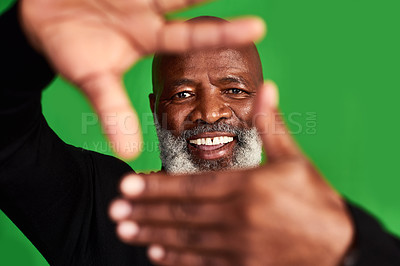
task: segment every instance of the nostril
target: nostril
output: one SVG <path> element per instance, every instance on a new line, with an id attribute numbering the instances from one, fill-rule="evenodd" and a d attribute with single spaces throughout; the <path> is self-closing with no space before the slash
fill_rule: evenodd
<path id="1" fill-rule="evenodd" d="M 223 103 L 219 102 L 220 103 L 215 103 L 212 99 L 208 99 L 203 102 L 203 103 L 198 105 L 194 108 L 188 118 L 192 121 L 202 120 L 206 122 L 211 124 L 222 118 L 228 119 L 231 118 L 233 113 L 229 106 L 228 106 Z"/>

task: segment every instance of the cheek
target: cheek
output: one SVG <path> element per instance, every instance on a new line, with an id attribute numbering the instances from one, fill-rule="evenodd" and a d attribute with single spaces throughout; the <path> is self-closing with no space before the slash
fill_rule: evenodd
<path id="1" fill-rule="evenodd" d="M 231 108 L 235 114 L 235 115 L 240 121 L 245 123 L 248 127 L 252 127 L 253 125 L 252 120 L 255 101 L 254 97 L 250 99 L 241 101 L 237 103 L 231 104 Z"/>
<path id="2" fill-rule="evenodd" d="M 161 107 L 160 105 L 159 111 L 157 115 L 161 125 L 164 129 L 170 130 L 175 136 L 177 136 L 181 134 L 185 128 L 185 122 L 187 117 L 190 112 L 190 108 L 186 106 L 182 105 L 167 105 L 169 106 Z"/>

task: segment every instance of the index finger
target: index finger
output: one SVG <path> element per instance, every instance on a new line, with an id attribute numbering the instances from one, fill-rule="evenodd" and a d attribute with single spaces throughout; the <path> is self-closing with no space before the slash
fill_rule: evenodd
<path id="1" fill-rule="evenodd" d="M 228 21 L 207 17 L 201 17 L 186 21 L 172 21 L 165 24 L 159 33 L 158 40 L 155 50 L 159 52 L 169 52 L 178 53 L 190 50 L 210 48 L 221 47 L 237 47 L 248 44 L 253 41 L 260 39 L 265 34 L 266 28 L 265 22 L 256 17 L 247 17 L 239 18 Z"/>
<path id="2" fill-rule="evenodd" d="M 124 197 L 133 200 L 141 200 L 162 199 L 177 200 L 184 199 L 199 200 L 203 199 L 212 200 L 210 199 L 220 200 L 235 195 L 239 190 L 242 179 L 247 172 L 243 171 L 237 171 L 233 172 L 211 172 L 202 174 L 180 175 L 168 175 L 164 173 L 158 173 L 147 175 L 130 174 L 124 177 L 120 184 L 120 190 Z"/>

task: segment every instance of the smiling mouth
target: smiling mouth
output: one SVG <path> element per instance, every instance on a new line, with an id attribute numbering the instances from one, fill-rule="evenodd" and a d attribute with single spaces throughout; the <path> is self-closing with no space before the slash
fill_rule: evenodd
<path id="1" fill-rule="evenodd" d="M 231 157 L 233 153 L 234 147 L 237 140 L 236 136 L 228 133 L 220 132 L 207 132 L 193 137 L 188 140 L 189 151 L 196 157 L 206 160 L 214 160 L 221 159 L 227 157 Z"/>
<path id="2" fill-rule="evenodd" d="M 219 148 L 220 148 L 226 144 L 234 141 L 234 138 L 230 136 L 216 136 L 218 137 L 208 138 L 201 138 L 193 139 L 189 140 L 189 143 L 201 150 L 215 150 Z"/>

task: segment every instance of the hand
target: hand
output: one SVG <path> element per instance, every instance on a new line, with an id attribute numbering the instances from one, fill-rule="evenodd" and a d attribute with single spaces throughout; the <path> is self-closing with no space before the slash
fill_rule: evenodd
<path id="1" fill-rule="evenodd" d="M 278 114 L 276 89 L 272 83 L 267 83 L 258 92 L 255 118 L 268 158 L 268 164 L 255 169 L 229 172 L 214 172 L 196 175 L 183 175 L 167 176 L 162 173 L 146 175 L 129 175 L 122 180 L 120 188 L 123 198 L 115 201 L 110 208 L 110 215 L 117 223 L 117 234 L 124 242 L 134 245 L 142 244 L 150 245 L 149 254 L 154 263 L 161 265 L 319 265 L 338 265 L 351 245 L 353 233 L 352 224 L 344 203 L 340 196 L 330 187 L 300 150 L 288 132 Z"/>
<path id="2" fill-rule="evenodd" d="M 116 151 L 121 157 L 130 158 L 139 153 L 141 140 L 141 132 L 137 116 L 130 103 L 122 84 L 122 76 L 140 57 L 157 51 L 170 52 L 181 52 L 186 50 L 224 45 L 240 45 L 260 38 L 265 30 L 263 22 L 254 18 L 236 20 L 231 23 L 202 23 L 190 24 L 177 21 L 167 22 L 164 17 L 165 13 L 189 6 L 191 4 L 202 2 L 204 0 L 131 0 L 127 1 L 115 0 L 59 0 L 55 1 L 39 0 L 22 0 L 21 5 L 21 21 L 28 37 L 34 46 L 46 56 L 55 69 L 65 78 L 80 88 L 88 98 L 99 116 L 104 130 Z"/>

